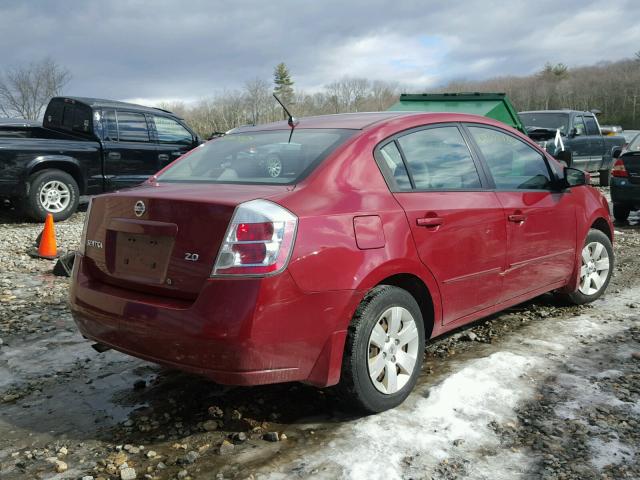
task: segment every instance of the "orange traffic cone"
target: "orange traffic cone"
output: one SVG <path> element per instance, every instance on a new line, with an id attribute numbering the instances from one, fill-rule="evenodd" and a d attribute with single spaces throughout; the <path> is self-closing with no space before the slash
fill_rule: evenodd
<path id="1" fill-rule="evenodd" d="M 46 219 L 44 228 L 38 249 L 38 256 L 47 259 L 53 259 L 57 257 L 57 249 L 54 223 L 52 214 L 48 213 Z"/>

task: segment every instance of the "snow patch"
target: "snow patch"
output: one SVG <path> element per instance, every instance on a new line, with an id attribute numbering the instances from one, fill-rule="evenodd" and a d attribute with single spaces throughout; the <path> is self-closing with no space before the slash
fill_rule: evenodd
<path id="1" fill-rule="evenodd" d="M 498 440 L 488 423 L 516 421 L 514 410 L 518 402 L 532 394 L 533 385 L 523 372 L 534 367 L 537 359 L 506 352 L 496 352 L 487 357 L 472 361 L 434 387 L 422 391 L 422 397 L 407 402 L 399 408 L 348 423 L 342 426 L 331 441 L 318 453 L 314 452 L 304 456 L 304 463 L 320 478 L 335 478 L 334 470 L 337 465 L 342 478 L 357 479 L 381 478 L 392 479 L 404 478 L 403 473 L 408 464 L 405 459 L 410 457 L 412 470 L 419 466 L 423 472 L 450 456 L 452 448 L 463 458 L 469 457 L 473 451 L 500 448 Z M 271 474 L 265 478 L 282 478 L 277 474 Z M 299 472 L 301 465 L 291 468 Z M 501 478 L 494 473 L 493 478 Z"/>

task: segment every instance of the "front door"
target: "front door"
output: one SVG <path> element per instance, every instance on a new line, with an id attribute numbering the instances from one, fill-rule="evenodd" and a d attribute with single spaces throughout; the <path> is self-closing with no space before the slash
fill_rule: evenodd
<path id="1" fill-rule="evenodd" d="M 393 194 L 406 213 L 420 258 L 436 279 L 441 295 L 444 323 L 449 323 L 498 303 L 501 291 L 506 239 L 505 221 L 501 206 L 494 192 L 483 189 L 483 178 L 457 125 L 447 125 L 422 129 L 404 134 L 382 148 L 380 153 L 393 164 L 393 159 L 404 158 L 404 162 L 395 160 L 397 167 L 391 167 L 396 184 L 401 187 Z"/>
<path id="2" fill-rule="evenodd" d="M 152 126 L 155 131 L 157 144 L 156 149 L 160 169 L 167 165 L 196 146 L 195 136 L 182 125 L 174 119 L 168 117 L 157 115 L 150 115 Z"/>
<path id="3" fill-rule="evenodd" d="M 157 172 L 159 168 L 158 155 L 155 144 L 151 140 L 145 115 L 141 113 L 118 110 L 106 110 L 104 114 L 105 122 L 105 138 L 103 143 L 105 190 L 111 190 L 133 186 L 143 182 L 150 176 Z"/>
<path id="4" fill-rule="evenodd" d="M 571 161 L 571 167 L 587 170 L 591 159 L 591 146 L 589 137 L 587 134 L 582 114 L 574 116 L 574 129 L 573 136 L 570 141 L 572 153 Z"/>
<path id="5" fill-rule="evenodd" d="M 595 171 L 601 169 L 604 151 L 604 141 L 597 123 L 594 117 L 590 116 L 584 116 L 587 134 L 589 141 L 589 146 L 590 158 L 588 171 Z"/>
<path id="6" fill-rule="evenodd" d="M 567 282 L 575 266 L 576 230 L 576 215 L 574 199 L 570 191 L 560 192 L 552 191 L 552 173 L 543 154 L 513 135 L 496 128 L 468 125 L 468 130 L 482 155 L 493 180 L 498 198 L 503 209 L 507 227 L 507 250 L 503 288 L 503 302 L 560 282 Z"/>

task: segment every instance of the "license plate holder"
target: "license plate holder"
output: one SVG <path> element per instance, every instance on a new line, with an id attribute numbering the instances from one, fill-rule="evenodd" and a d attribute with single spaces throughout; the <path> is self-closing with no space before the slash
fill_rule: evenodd
<path id="1" fill-rule="evenodd" d="M 118 277 L 146 281 L 152 283 L 164 283 L 174 240 L 171 236 L 156 236 L 123 232 L 117 232 L 116 243 L 116 255 L 113 275 Z"/>

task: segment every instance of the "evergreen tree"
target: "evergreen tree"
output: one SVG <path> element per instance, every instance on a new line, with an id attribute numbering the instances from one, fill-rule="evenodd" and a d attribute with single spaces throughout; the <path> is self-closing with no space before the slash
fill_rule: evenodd
<path id="1" fill-rule="evenodd" d="M 292 87 L 294 83 L 291 79 L 290 73 L 285 63 L 281 62 L 274 68 L 274 92 L 285 105 L 289 105 L 292 101 L 294 97 L 294 92 Z"/>

